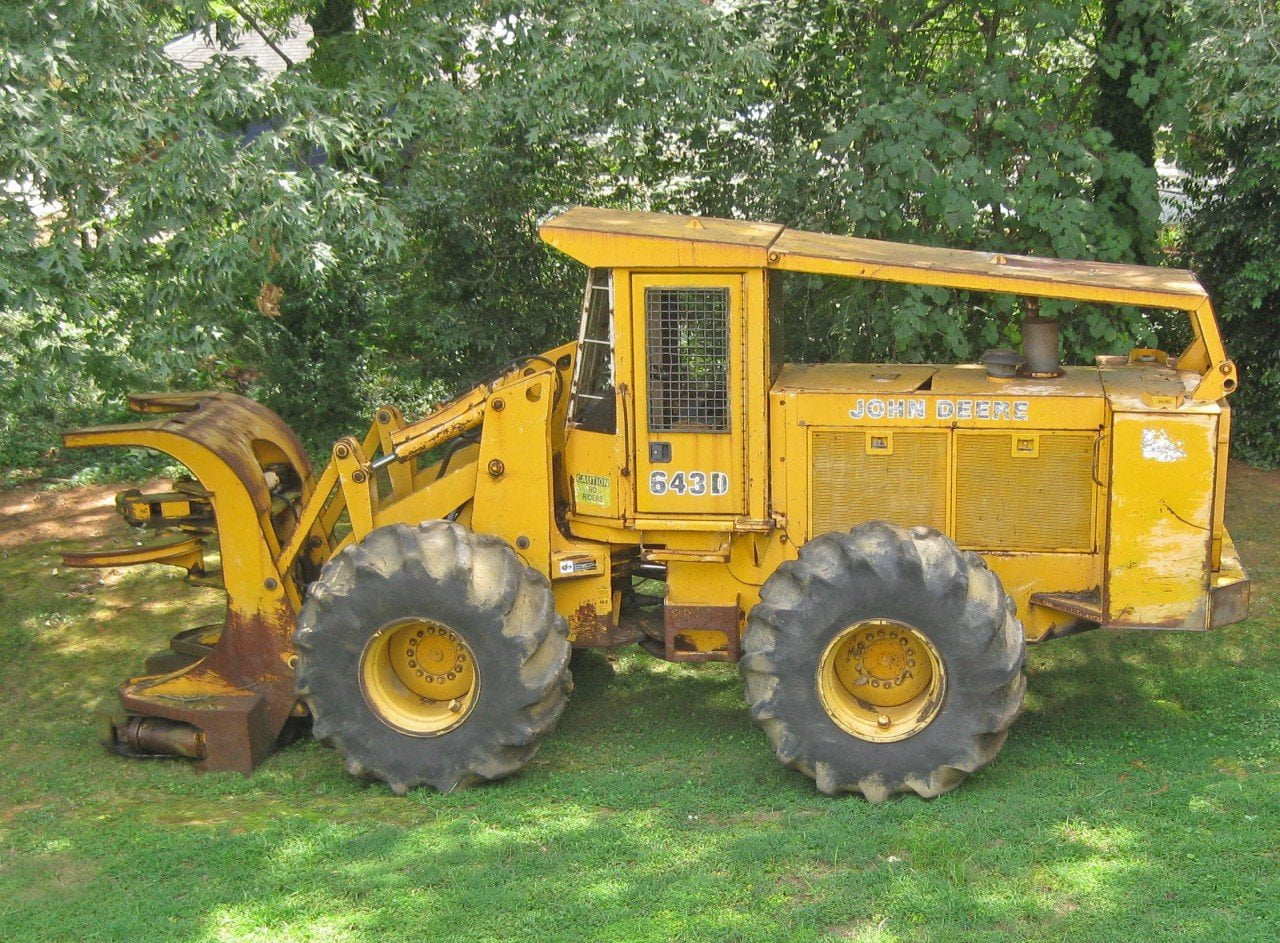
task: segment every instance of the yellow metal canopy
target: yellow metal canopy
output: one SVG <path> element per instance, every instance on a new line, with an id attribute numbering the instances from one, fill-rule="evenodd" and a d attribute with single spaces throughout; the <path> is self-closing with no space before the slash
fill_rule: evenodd
<path id="1" fill-rule="evenodd" d="M 1205 379 L 1195 393 L 1196 399 L 1214 399 L 1236 388 L 1235 367 L 1226 357 L 1207 295 L 1193 273 L 1180 269 L 1034 257 L 1007 253 L 940 248 L 794 230 L 778 224 L 605 209 L 579 206 L 555 215 L 541 224 L 540 234 L 548 244 L 591 267 L 662 270 L 760 268 L 1080 301 L 1183 310 L 1189 312 L 1196 340 L 1179 359 L 1179 367 L 1199 372 Z"/>
<path id="2" fill-rule="evenodd" d="M 744 266 L 971 289 L 1190 310 L 1202 304 L 1207 294 L 1191 272 L 1177 269 L 1034 257 L 1005 253 L 931 247 L 789 229 L 778 224 L 579 207 L 555 215 L 541 226 L 541 237 L 551 245 L 592 267 L 661 268 Z"/>

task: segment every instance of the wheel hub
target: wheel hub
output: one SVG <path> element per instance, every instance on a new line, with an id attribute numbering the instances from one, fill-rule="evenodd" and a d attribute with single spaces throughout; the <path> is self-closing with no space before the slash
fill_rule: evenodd
<path id="1" fill-rule="evenodd" d="M 474 701 L 480 685 L 473 654 L 462 638 L 445 625 L 430 620 L 408 619 L 387 624 L 370 638 L 361 657 L 361 688 L 367 704 L 384 722 L 402 732 L 417 736 L 435 736 L 451 730 L 464 720 Z"/>
<path id="2" fill-rule="evenodd" d="M 833 721 L 845 731 L 866 740 L 887 742 L 904 739 L 922 730 L 933 719 L 941 705 L 945 686 L 945 674 L 940 657 L 931 642 L 916 628 L 894 620 L 878 619 L 854 623 L 838 633 L 823 653 L 818 670 L 818 693 L 824 708 Z"/>

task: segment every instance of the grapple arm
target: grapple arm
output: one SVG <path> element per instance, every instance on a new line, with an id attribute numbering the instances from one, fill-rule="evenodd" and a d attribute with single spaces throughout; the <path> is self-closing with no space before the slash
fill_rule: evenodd
<path id="1" fill-rule="evenodd" d="M 118 691 L 124 714 L 168 721 L 205 769 L 250 772 L 273 748 L 294 706 L 291 638 L 302 592 L 292 573 L 278 568 L 281 547 L 292 535 L 293 517 L 275 507 L 267 470 L 294 478 L 304 506 L 312 492 L 311 465 L 298 439 L 272 411 L 244 397 L 222 392 L 174 394 L 138 394 L 130 397 L 130 407 L 140 413 L 171 414 L 163 419 L 74 430 L 63 435 L 66 447 L 144 447 L 164 452 L 188 467 L 206 491 L 217 522 L 223 581 L 229 599 L 221 636 L 207 657 L 173 673 L 130 679 Z M 97 557 L 102 566 L 135 561 L 109 553 Z M 77 563 L 92 565 L 93 555 L 81 555 Z M 115 735 L 125 737 L 122 724 Z"/>

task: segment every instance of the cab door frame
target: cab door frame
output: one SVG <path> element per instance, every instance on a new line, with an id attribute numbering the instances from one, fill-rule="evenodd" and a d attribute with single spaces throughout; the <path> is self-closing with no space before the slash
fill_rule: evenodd
<path id="1" fill-rule="evenodd" d="M 634 425 L 635 511 L 638 519 L 653 516 L 681 519 L 691 516 L 737 518 L 747 513 L 748 488 L 745 434 L 746 368 L 745 307 L 748 301 L 747 274 L 742 272 L 659 273 L 633 272 L 629 292 L 634 329 L 632 351 L 635 391 Z M 664 313 L 669 316 L 664 337 L 654 334 Z M 716 362 L 724 359 L 723 387 L 718 381 Z M 716 323 L 723 316 L 722 346 Z M 719 292 L 726 298 L 722 310 L 715 297 Z M 662 356 L 664 363 L 651 362 Z"/>

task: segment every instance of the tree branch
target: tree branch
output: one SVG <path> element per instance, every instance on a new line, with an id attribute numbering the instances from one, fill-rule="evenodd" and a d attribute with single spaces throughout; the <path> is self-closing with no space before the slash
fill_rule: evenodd
<path id="1" fill-rule="evenodd" d="M 254 17 L 245 11 L 240 4 L 232 0 L 228 0 L 228 4 L 240 17 L 246 21 L 249 25 L 278 56 L 285 62 L 287 67 L 293 67 L 295 64 L 269 36 L 263 29 Z"/>

